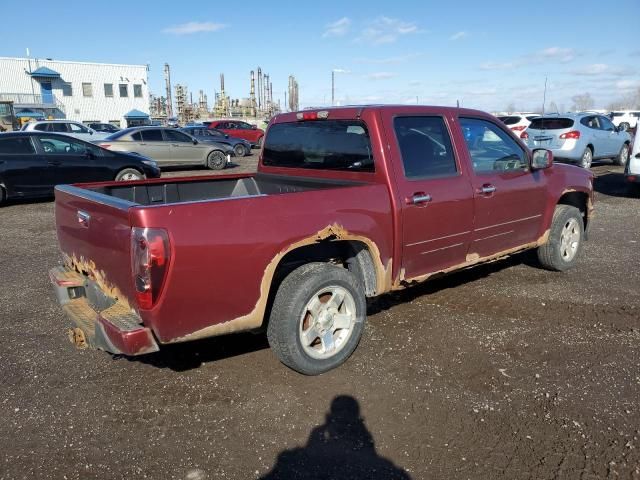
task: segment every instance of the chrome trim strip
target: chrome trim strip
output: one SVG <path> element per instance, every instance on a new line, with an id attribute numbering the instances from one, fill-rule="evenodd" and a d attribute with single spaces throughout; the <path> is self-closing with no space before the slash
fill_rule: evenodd
<path id="1" fill-rule="evenodd" d="M 469 231 L 464 231 L 466 232 L 462 232 L 454 234 L 444 236 L 432 239 L 406 244 L 405 247 L 408 247 L 440 240 L 450 238 L 467 234 L 472 233 Z"/>
<path id="2" fill-rule="evenodd" d="M 533 216 L 527 217 L 506 222 L 492 225 L 475 229 L 475 231 L 480 231 L 489 229 L 514 223 L 520 222 L 533 219 L 538 218 L 542 216 L 542 214 L 538 214 Z"/>
<path id="3" fill-rule="evenodd" d="M 433 253 L 439 251 L 456 247 L 465 245 L 463 244 L 465 243 L 459 243 L 455 244 L 447 246 L 432 250 L 423 252 L 421 252 L 421 256 L 422 255 Z"/>
<path id="4" fill-rule="evenodd" d="M 510 234 L 514 232 L 514 230 L 510 230 L 512 231 L 504 232 L 500 233 L 486 237 L 480 238 L 481 239 L 476 239 L 475 238 L 474 243 L 477 242 L 490 239 L 493 238 Z"/>

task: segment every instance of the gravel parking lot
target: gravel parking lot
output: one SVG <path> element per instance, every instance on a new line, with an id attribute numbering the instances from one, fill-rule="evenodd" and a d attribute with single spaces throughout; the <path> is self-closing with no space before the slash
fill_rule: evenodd
<path id="1" fill-rule="evenodd" d="M 596 164 L 597 216 L 578 268 L 564 275 L 538 269 L 529 253 L 457 274 L 370 302 L 368 325 L 359 348 L 345 366 L 318 377 L 302 377 L 279 364 L 262 335 L 236 335 L 169 347 L 158 353 L 134 359 L 114 357 L 99 351 L 77 350 L 67 341 L 67 320 L 55 300 L 46 271 L 59 262 L 51 202 L 14 203 L 0 209 L 0 419 L 0 479 L 174 478 L 178 479 L 323 478 L 410 478 L 414 479 L 513 478 L 640 478 L 640 199 L 627 195 L 620 167 Z M 256 168 L 256 154 L 223 173 L 250 171 Z M 180 170 L 166 175 L 189 175 L 195 172 Z"/>

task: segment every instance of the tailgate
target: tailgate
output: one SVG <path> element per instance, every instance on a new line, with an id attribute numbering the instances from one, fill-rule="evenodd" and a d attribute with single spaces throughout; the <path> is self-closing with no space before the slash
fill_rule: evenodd
<path id="1" fill-rule="evenodd" d="M 135 299 L 131 268 L 130 246 L 131 240 L 131 228 L 129 222 L 129 208 L 136 204 L 73 186 L 57 186 L 55 192 L 55 213 L 57 234 L 60 248 L 67 266 L 85 275 L 107 296 L 119 300 L 124 300 L 130 305 L 135 305 Z"/>

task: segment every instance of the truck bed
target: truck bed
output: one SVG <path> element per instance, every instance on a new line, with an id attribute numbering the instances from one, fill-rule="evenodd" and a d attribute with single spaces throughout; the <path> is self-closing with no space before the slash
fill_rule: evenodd
<path id="1" fill-rule="evenodd" d="M 316 190 L 359 185 L 355 181 L 320 179 L 262 174 L 252 176 L 236 178 L 212 178 L 183 180 L 179 179 L 141 184 L 122 184 L 92 187 L 84 187 L 92 191 L 122 200 L 144 206 L 204 201 L 221 200 L 233 198 L 242 198 L 287 193 L 294 193 L 312 190 Z"/>

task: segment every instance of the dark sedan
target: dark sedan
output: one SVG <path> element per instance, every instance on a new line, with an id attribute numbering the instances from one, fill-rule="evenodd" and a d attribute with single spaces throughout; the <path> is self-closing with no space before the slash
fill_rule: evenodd
<path id="1" fill-rule="evenodd" d="M 8 199 L 52 196 L 54 185 L 62 184 L 118 180 L 118 181 L 160 177 L 160 171 L 155 161 L 135 154 L 108 151 L 95 145 L 66 135 L 43 132 L 12 132 L 0 134 L 0 204 Z"/>
<path id="2" fill-rule="evenodd" d="M 234 156 L 240 157 L 251 154 L 251 144 L 246 140 L 240 138 L 232 137 L 219 130 L 213 129 L 209 129 L 205 126 L 189 126 L 179 129 L 193 136 L 203 142 L 212 142 L 229 145 L 233 148 Z"/>

